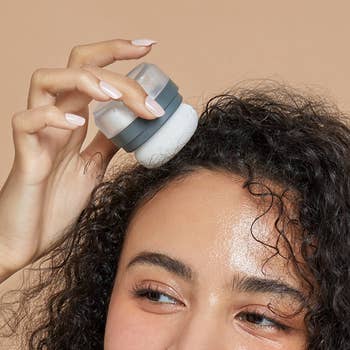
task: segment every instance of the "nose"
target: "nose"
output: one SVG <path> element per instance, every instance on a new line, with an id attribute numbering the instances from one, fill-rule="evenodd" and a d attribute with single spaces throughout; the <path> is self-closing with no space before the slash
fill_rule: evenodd
<path id="1" fill-rule="evenodd" d="M 227 347 L 227 343 L 225 347 L 225 327 L 218 317 L 219 316 L 212 313 L 198 313 L 189 315 L 188 319 L 184 322 L 172 341 L 172 345 L 167 350 L 219 350 L 225 350 Z"/>

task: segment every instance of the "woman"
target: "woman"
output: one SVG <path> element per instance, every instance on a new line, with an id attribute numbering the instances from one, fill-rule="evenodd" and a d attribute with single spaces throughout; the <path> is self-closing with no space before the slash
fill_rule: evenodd
<path id="1" fill-rule="evenodd" d="M 156 169 L 148 169 L 136 164 L 117 169 L 111 179 L 100 180 L 117 149 L 99 133 L 88 147 L 81 152 L 88 122 L 88 103 L 93 99 L 103 101 L 118 97 L 143 118 L 159 116 L 162 112 L 133 80 L 101 68 L 115 60 L 141 57 L 149 52 L 154 41 L 147 41 L 138 46 L 127 40 L 113 40 L 73 48 L 67 69 L 40 69 L 33 74 L 28 100 L 28 110 L 14 114 L 13 121 L 15 161 L 0 196 L 0 275 L 4 280 L 15 271 L 41 257 L 43 266 L 38 283 L 23 294 L 22 307 L 27 300 L 41 300 L 42 308 L 35 302 L 30 315 L 22 321 L 30 339 L 21 348 L 40 349 L 170 349 L 350 349 L 349 255 L 350 251 L 350 130 L 340 111 L 322 101 L 303 96 L 281 87 L 226 92 L 209 100 L 199 120 L 198 130 L 186 146 L 169 162 Z M 84 118 L 82 125 L 67 124 L 63 112 L 75 113 Z"/>

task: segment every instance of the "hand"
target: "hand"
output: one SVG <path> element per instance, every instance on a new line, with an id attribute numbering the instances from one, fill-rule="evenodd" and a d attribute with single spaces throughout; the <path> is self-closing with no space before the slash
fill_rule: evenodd
<path id="1" fill-rule="evenodd" d="M 119 148 L 98 131 L 90 144 L 81 152 L 81 148 L 87 133 L 89 110 L 88 105 L 92 99 L 99 101 L 107 101 L 112 99 L 101 88 L 99 84 L 101 80 L 115 88 L 123 95 L 119 98 L 137 115 L 146 119 L 156 118 L 145 104 L 147 94 L 137 82 L 125 76 L 101 68 L 117 60 L 141 58 L 151 50 L 151 46 L 134 46 L 130 40 L 113 40 L 77 46 L 72 49 L 66 68 L 36 70 L 31 77 L 27 106 L 27 110 L 15 113 L 12 118 L 13 139 L 15 148 L 15 155 L 11 171 L 0 193 L 0 281 L 39 257 L 53 243 L 58 240 L 64 228 L 76 218 L 85 206 L 93 188 L 100 182 L 110 161 Z M 74 124 L 65 119 L 65 113 L 78 115 L 79 124 Z"/>

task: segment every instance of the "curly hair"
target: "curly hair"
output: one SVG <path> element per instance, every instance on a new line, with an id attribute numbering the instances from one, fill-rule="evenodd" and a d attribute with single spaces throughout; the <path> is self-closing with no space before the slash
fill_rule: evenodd
<path id="1" fill-rule="evenodd" d="M 347 123 L 347 116 L 332 103 L 320 97 L 306 94 L 280 84 L 265 84 L 252 88 L 231 89 L 209 99 L 200 115 L 198 128 L 189 142 L 167 163 L 157 168 L 148 169 L 138 164 L 134 164 L 118 168 L 113 175 L 96 186 L 87 205 L 73 224 L 66 228 L 62 239 L 46 256 L 40 270 L 40 278 L 36 285 L 22 292 L 24 301 L 45 294 L 47 297 L 40 314 L 35 308 L 35 327 L 28 332 L 27 346 L 31 349 L 102 349 L 107 311 L 125 235 L 129 223 L 138 208 L 172 180 L 183 177 L 201 168 L 238 174 L 245 179 L 244 185 L 252 196 L 263 196 L 252 189 L 254 184 L 261 184 L 266 179 L 298 194 L 298 210 L 297 221 L 300 228 L 301 253 L 307 268 L 317 286 L 310 289 L 310 297 L 317 301 L 307 312 L 305 319 L 308 336 L 308 349 L 349 350 L 350 344 L 350 129 Z M 289 239 L 280 228 L 279 232 L 287 244 Z M 301 277 L 314 286 L 303 273 L 299 268 Z M 296 259 L 292 259 L 297 268 L 299 263 Z M 291 256 L 295 257 L 290 243 Z"/>

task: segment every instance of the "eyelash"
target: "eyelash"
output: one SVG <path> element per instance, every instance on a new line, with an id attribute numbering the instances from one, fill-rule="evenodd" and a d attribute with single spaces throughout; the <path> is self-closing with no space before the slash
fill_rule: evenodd
<path id="1" fill-rule="evenodd" d="M 152 288 L 150 284 L 144 287 L 138 287 L 137 285 L 132 288 L 132 295 L 137 298 L 141 298 L 146 299 L 154 303 L 166 304 L 153 300 L 149 296 L 151 293 L 165 296 L 170 299 L 172 299 L 175 303 L 179 303 L 184 304 L 177 300 L 176 298 L 172 297 L 168 294 L 163 292 L 157 285 L 157 287 L 153 287 Z"/>
<path id="2" fill-rule="evenodd" d="M 251 323 L 258 327 L 265 328 L 275 328 L 276 330 L 287 331 L 291 328 L 277 321 L 272 318 L 266 317 L 263 313 L 255 312 L 242 312 L 238 315 L 243 321 Z M 134 286 L 131 291 L 133 296 L 137 298 L 143 299 L 147 299 L 152 302 L 162 304 L 168 304 L 156 301 L 149 297 L 151 293 L 158 295 L 162 295 L 174 301 L 174 303 L 179 303 L 183 304 L 175 298 L 161 291 L 159 287 L 152 287 L 148 284 L 146 287 L 142 287 Z M 273 325 L 266 326 L 262 326 L 257 324 L 252 321 L 246 320 L 251 317 L 260 319 L 260 320 L 269 322 Z"/>
<path id="3" fill-rule="evenodd" d="M 287 331 L 291 328 L 277 321 L 272 318 L 266 317 L 263 313 L 255 312 L 243 312 L 239 314 L 240 318 L 247 322 L 252 323 L 258 327 L 265 328 L 274 328 L 281 331 Z M 245 318 L 250 318 L 248 317 L 258 318 L 259 320 L 266 321 L 271 323 L 271 325 L 266 326 L 262 326 L 258 324 L 251 321 L 246 320 Z"/>

